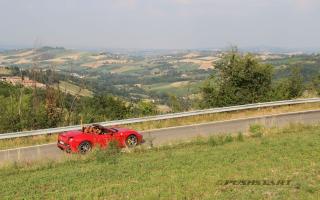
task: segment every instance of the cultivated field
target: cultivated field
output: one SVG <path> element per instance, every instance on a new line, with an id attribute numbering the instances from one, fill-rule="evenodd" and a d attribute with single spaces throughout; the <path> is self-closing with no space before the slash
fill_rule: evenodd
<path id="1" fill-rule="evenodd" d="M 55 86 L 60 88 L 59 89 L 63 92 L 68 93 L 72 95 L 89 96 L 93 96 L 93 94 L 90 90 L 86 89 L 82 89 L 82 88 L 74 84 L 64 81 L 60 81 L 59 85 L 57 85 Z"/>
<path id="2" fill-rule="evenodd" d="M 3 67 L 0 67 L 0 75 L 10 75 L 11 73 L 11 71 L 10 70 Z"/>

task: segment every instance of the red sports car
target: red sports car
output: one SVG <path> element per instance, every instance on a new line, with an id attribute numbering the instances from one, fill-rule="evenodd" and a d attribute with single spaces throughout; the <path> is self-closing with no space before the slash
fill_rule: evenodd
<path id="1" fill-rule="evenodd" d="M 103 148 L 107 147 L 110 141 L 117 141 L 120 148 L 126 147 L 130 148 L 142 143 L 143 137 L 137 131 L 124 128 L 109 128 L 96 124 L 94 125 L 82 128 L 82 130 L 70 131 L 60 134 L 59 133 L 57 146 L 62 150 L 66 151 L 68 153 L 74 152 L 74 153 L 78 152 L 84 154 L 89 151 L 95 146 L 98 145 Z"/>

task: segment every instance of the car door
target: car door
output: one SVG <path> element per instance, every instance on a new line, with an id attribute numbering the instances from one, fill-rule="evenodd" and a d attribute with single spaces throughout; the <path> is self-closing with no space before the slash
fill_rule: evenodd
<path id="1" fill-rule="evenodd" d="M 113 132 L 112 136 L 112 140 L 116 141 L 118 146 L 119 147 L 121 148 L 125 146 L 125 135 L 121 129 L 115 128 L 111 128 L 109 129 Z"/>
<path id="2" fill-rule="evenodd" d="M 107 147 L 107 145 L 108 145 L 111 140 L 112 142 L 113 137 L 113 133 L 108 131 L 103 131 L 101 134 L 97 135 L 97 140 L 101 147 Z"/>

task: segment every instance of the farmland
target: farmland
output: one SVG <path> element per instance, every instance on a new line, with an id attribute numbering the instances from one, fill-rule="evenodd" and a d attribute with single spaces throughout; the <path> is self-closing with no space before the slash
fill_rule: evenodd
<path id="1" fill-rule="evenodd" d="M 64 81 L 60 81 L 59 84 L 54 85 L 62 91 L 69 94 L 73 95 L 88 96 L 92 96 L 93 94 L 92 92 L 87 89 L 84 89 L 80 87 L 69 82 Z"/>
<path id="2" fill-rule="evenodd" d="M 197 50 L 188 50 L 172 52 L 171 51 L 155 52 L 151 54 L 135 52 L 127 52 L 89 51 L 71 50 L 60 47 L 44 47 L 35 49 L 24 49 L 4 51 L 0 53 L 0 66 L 9 67 L 16 67 L 26 70 L 54 70 L 57 77 L 61 81 L 61 85 L 69 85 L 63 90 L 70 88 L 69 94 L 73 94 L 79 89 L 71 85 L 78 85 L 80 88 L 85 79 L 86 85 L 81 95 L 86 96 L 90 96 L 98 92 L 103 91 L 113 93 L 127 98 L 129 97 L 159 101 L 160 104 L 166 104 L 165 96 L 169 94 L 174 94 L 182 98 L 188 98 L 192 95 L 200 93 L 199 89 L 205 79 L 209 77 L 215 69 L 216 65 L 226 52 L 221 51 Z M 310 81 L 312 75 L 318 73 L 319 55 L 309 55 L 263 54 L 254 54 L 265 63 L 271 64 L 275 66 L 275 77 L 279 78 L 287 76 L 291 67 L 297 66 L 301 66 L 303 75 Z M 0 73 L 6 75 L 11 72 L 2 67 Z M 72 75 L 71 81 L 66 77 Z M 39 80 L 46 84 L 40 77 Z M 60 76 L 66 76 L 62 79 Z"/>
<path id="3" fill-rule="evenodd" d="M 0 75 L 10 75 L 11 73 L 10 69 L 4 68 L 5 67 L 0 67 Z"/>

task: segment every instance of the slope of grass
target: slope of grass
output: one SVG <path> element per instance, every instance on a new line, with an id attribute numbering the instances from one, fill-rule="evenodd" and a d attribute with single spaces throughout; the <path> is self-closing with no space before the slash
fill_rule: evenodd
<path id="1" fill-rule="evenodd" d="M 0 75 L 10 75 L 11 74 L 11 70 L 3 67 L 0 67 Z"/>
<path id="2" fill-rule="evenodd" d="M 168 83 L 158 83 L 150 85 L 143 85 L 143 87 L 145 90 L 151 92 L 149 91 L 155 92 L 159 94 L 174 94 L 177 96 L 183 96 L 187 95 L 194 94 L 198 93 L 199 87 L 201 84 L 201 82 L 180 81 L 179 81 L 178 82 Z"/>
<path id="3" fill-rule="evenodd" d="M 55 86 L 57 87 L 59 86 L 59 89 L 63 92 L 68 93 L 72 95 L 89 96 L 93 96 L 93 95 L 92 91 L 91 91 L 87 89 L 83 89 L 78 86 L 68 82 L 64 81 L 60 81 L 59 85 L 57 85 Z"/>
<path id="4" fill-rule="evenodd" d="M 285 129 L 280 129 L 263 130 L 263 135 L 259 137 L 246 137 L 242 139 L 227 137 L 222 138 L 198 139 L 190 143 L 184 143 L 174 146 L 166 146 L 151 150 L 138 149 L 130 153 L 118 153 L 110 154 L 110 151 L 102 151 L 98 154 L 92 154 L 87 158 L 73 159 L 60 163 L 53 163 L 30 165 L 15 165 L 0 169 L 0 189 L 1 199 L 318 199 L 320 192 L 320 126 L 293 126 Z M 225 184 L 225 180 L 267 180 L 271 181 L 286 180 L 291 180 L 290 185 L 241 185 Z M 107 156 L 100 155 L 109 152 Z"/>
<path id="5" fill-rule="evenodd" d="M 123 126 L 134 129 L 139 131 L 155 129 L 171 127 L 201 123 L 210 122 L 243 118 L 248 117 L 252 117 L 265 115 L 285 113 L 290 112 L 305 111 L 309 110 L 320 109 L 320 103 L 310 103 L 306 104 L 302 104 L 276 107 L 256 109 L 252 109 L 239 111 L 219 113 L 214 114 L 191 116 L 193 117 L 186 117 L 166 120 L 146 122 L 142 123 L 137 123 L 126 125 L 121 125 Z M 51 135 L 37 136 L 31 137 L 13 138 L 15 139 L 0 140 L 0 150 L 5 149 L 32 145 L 48 143 L 52 142 L 56 142 L 57 138 L 56 133 Z"/>

